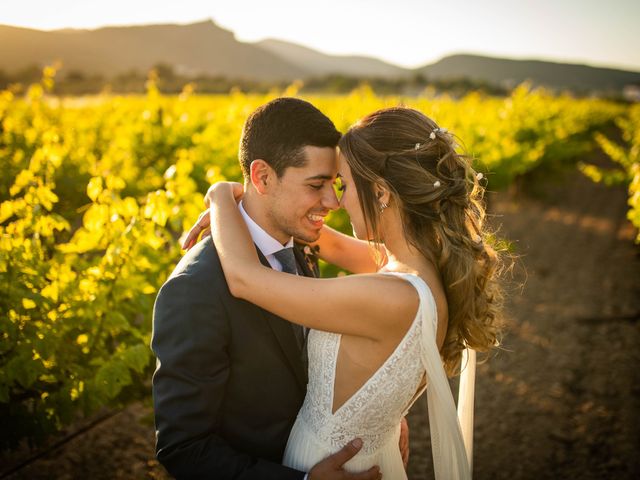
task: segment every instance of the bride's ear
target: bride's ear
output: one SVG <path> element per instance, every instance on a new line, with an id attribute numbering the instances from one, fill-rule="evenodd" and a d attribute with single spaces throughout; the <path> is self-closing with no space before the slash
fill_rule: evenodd
<path id="1" fill-rule="evenodd" d="M 389 190 L 380 184 L 376 184 L 374 187 L 375 193 L 376 198 L 379 205 L 377 206 L 382 207 L 384 204 L 383 208 L 387 208 L 390 202 L 391 194 Z"/>
<path id="2" fill-rule="evenodd" d="M 270 183 L 275 172 L 267 162 L 261 159 L 256 159 L 250 163 L 250 179 L 251 183 L 258 193 L 262 195 L 268 193 Z"/>

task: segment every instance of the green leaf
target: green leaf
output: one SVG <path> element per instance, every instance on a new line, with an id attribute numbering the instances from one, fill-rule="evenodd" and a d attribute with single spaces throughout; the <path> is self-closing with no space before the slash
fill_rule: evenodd
<path id="1" fill-rule="evenodd" d="M 130 368 L 138 373 L 142 373 L 149 363 L 151 359 L 151 352 L 150 348 L 143 344 L 135 345 L 122 352 L 120 356 L 125 364 Z"/>
<path id="2" fill-rule="evenodd" d="M 20 354 L 12 358 L 5 367 L 7 377 L 9 377 L 9 384 L 12 384 L 11 379 L 13 379 L 25 389 L 30 388 L 44 370 L 40 362 L 33 361 L 29 354 L 23 350 Z"/>
<path id="3" fill-rule="evenodd" d="M 87 196 L 94 202 L 95 202 L 103 189 L 103 182 L 101 177 L 92 177 L 88 183 L 87 188 Z"/>
<path id="4" fill-rule="evenodd" d="M 120 359 L 113 359 L 101 366 L 96 374 L 95 379 L 95 385 L 99 392 L 103 392 L 108 399 L 113 399 L 118 395 L 123 387 L 129 385 L 132 381 L 129 369 Z"/>

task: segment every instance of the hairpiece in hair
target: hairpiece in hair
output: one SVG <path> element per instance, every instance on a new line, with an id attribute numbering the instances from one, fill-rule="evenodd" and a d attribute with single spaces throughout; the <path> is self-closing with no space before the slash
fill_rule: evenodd
<path id="1" fill-rule="evenodd" d="M 483 179 L 484 177 L 483 173 L 480 172 L 476 174 L 476 179 L 479 181 Z"/>
<path id="2" fill-rule="evenodd" d="M 416 143 L 414 149 L 414 150 L 418 150 L 421 146 L 421 143 Z"/>
<path id="3" fill-rule="evenodd" d="M 429 138 L 433 140 L 436 138 L 436 134 L 439 133 L 447 133 L 448 130 L 445 128 L 441 128 L 437 127 L 430 133 Z"/>
<path id="4" fill-rule="evenodd" d="M 434 188 L 437 188 L 441 186 L 441 184 L 439 180 L 436 180 L 433 184 Z"/>

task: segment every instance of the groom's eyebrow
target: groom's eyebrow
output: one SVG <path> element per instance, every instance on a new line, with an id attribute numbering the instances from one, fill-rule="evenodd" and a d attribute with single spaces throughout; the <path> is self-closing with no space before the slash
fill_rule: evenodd
<path id="1" fill-rule="evenodd" d="M 320 174 L 314 176 L 308 177 L 304 180 L 333 180 L 334 177 L 330 175 L 324 174 Z"/>

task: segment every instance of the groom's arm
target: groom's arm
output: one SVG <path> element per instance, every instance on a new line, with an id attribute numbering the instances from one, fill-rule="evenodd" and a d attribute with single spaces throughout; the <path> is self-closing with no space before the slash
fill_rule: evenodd
<path id="1" fill-rule="evenodd" d="M 153 378 L 153 388 L 157 439 L 156 450 L 158 459 L 172 475 L 179 479 L 206 478 L 227 479 L 281 479 L 302 480 L 304 473 L 235 450 L 219 435 L 220 413 L 230 368 L 230 361 L 227 351 L 229 335 L 229 321 L 219 298 L 212 291 L 210 283 L 189 275 L 179 274 L 168 281 L 160 290 L 154 310 L 154 323 L 152 347 L 157 357 L 157 368 Z"/>

